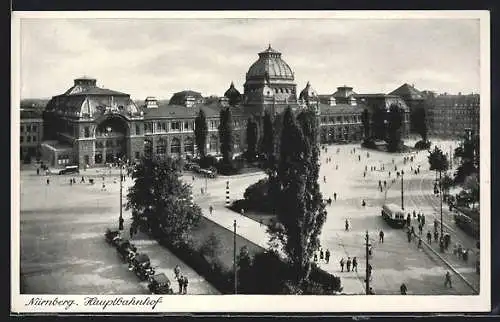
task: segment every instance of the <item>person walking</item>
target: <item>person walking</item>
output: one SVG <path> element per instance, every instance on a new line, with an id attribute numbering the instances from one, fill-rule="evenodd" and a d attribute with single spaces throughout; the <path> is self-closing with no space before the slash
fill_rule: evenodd
<path id="1" fill-rule="evenodd" d="M 209 208 L 210 215 L 212 215 L 213 211 L 213 207 L 211 204 Z"/>
<path id="2" fill-rule="evenodd" d="M 40 172 L 40 168 L 37 168 L 36 171 L 36 172 L 38 176 Z"/>
<path id="3" fill-rule="evenodd" d="M 345 263 L 344 258 L 341 258 L 340 263 L 341 268 L 341 272 L 345 271 L 344 270 L 344 265 Z"/>
<path id="4" fill-rule="evenodd" d="M 379 242 L 384 243 L 384 232 L 381 230 L 379 234 Z"/>
<path id="5" fill-rule="evenodd" d="M 449 285 L 449 288 L 453 288 L 452 287 L 451 275 L 449 271 L 447 271 L 445 277 L 445 281 L 444 285 L 445 287 Z"/>
<path id="6" fill-rule="evenodd" d="M 46 180 L 46 184 L 49 185 L 50 184 L 50 180 L 48 177 Z"/>
<path id="7" fill-rule="evenodd" d="M 345 219 L 345 231 L 349 231 L 349 223 L 348 219 Z"/>
<path id="8" fill-rule="evenodd" d="M 410 243 L 412 238 L 412 235 L 410 229 L 408 229 L 407 232 L 408 243 Z"/>
<path id="9" fill-rule="evenodd" d="M 132 226 L 131 226 L 129 230 L 130 239 L 132 239 L 134 234 L 134 230 Z"/>
<path id="10" fill-rule="evenodd" d="M 421 221 L 423 227 L 425 224 L 425 216 L 422 212 L 421 217 Z"/>
<path id="11" fill-rule="evenodd" d="M 314 263 L 315 262 L 319 261 L 318 260 L 318 257 L 316 251 L 313 256 Z"/>
<path id="12" fill-rule="evenodd" d="M 323 249 L 320 249 L 320 260 L 323 260 L 324 258 L 324 254 Z"/>
<path id="13" fill-rule="evenodd" d="M 334 196 L 334 200 L 335 202 L 337 198 L 337 194 L 335 191 L 333 195 Z"/>
<path id="14" fill-rule="evenodd" d="M 439 234 L 437 230 L 435 230 L 434 233 L 434 241 L 437 242 L 438 242 L 439 236 Z"/>
<path id="15" fill-rule="evenodd" d="M 175 280 L 176 279 L 178 280 L 180 276 L 180 271 L 181 273 L 179 265 L 176 265 L 174 269 Z"/>
<path id="16" fill-rule="evenodd" d="M 400 287 L 400 291 L 401 295 L 406 295 L 407 293 L 407 286 L 404 284 L 406 283 L 402 283 Z"/>
<path id="17" fill-rule="evenodd" d="M 83 175 L 80 182 L 81 183 L 85 183 L 85 180 Z"/>
<path id="18" fill-rule="evenodd" d="M 329 249 L 327 249 L 325 255 L 325 260 L 328 265 L 330 257 L 330 253 Z"/>
<path id="19" fill-rule="evenodd" d="M 352 262 L 350 257 L 348 257 L 346 264 L 347 272 L 350 272 L 351 266 L 351 264 Z"/>
<path id="20" fill-rule="evenodd" d="M 326 183 L 326 176 L 324 176 L 323 179 L 324 183 Z"/>
<path id="21" fill-rule="evenodd" d="M 177 279 L 179 288 L 179 294 L 182 294 L 183 290 L 183 277 L 182 275 Z"/>
<path id="22" fill-rule="evenodd" d="M 419 235 L 422 235 L 423 230 L 423 226 L 420 222 L 419 227 Z"/>
<path id="23" fill-rule="evenodd" d="M 430 244 L 432 243 L 432 235 L 430 231 L 430 229 L 427 233 L 427 243 Z"/>
<path id="24" fill-rule="evenodd" d="M 356 257 L 353 257 L 352 264 L 352 271 L 356 271 L 357 273 L 357 268 L 358 264 L 357 259 Z"/>
<path id="25" fill-rule="evenodd" d="M 189 282 L 187 276 L 184 276 L 183 281 L 183 294 L 187 294 L 187 289 Z"/>
<path id="26" fill-rule="evenodd" d="M 409 213 L 408 214 L 406 219 L 406 223 L 407 227 L 410 227 L 411 223 L 411 217 Z"/>

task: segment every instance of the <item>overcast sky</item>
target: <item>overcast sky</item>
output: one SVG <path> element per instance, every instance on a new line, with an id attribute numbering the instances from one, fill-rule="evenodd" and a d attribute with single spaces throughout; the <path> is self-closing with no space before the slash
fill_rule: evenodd
<path id="1" fill-rule="evenodd" d="M 453 93 L 480 92 L 479 61 L 479 19 L 417 20 L 251 19 L 216 19 L 194 20 L 151 19 L 50 19 L 21 19 L 21 98 L 45 98 L 62 93 L 72 86 L 74 78 L 85 75 L 97 78 L 98 86 L 129 93 L 134 99 L 143 99 L 147 96 L 170 98 L 173 93 L 186 89 L 198 91 L 205 95 L 222 95 L 232 80 L 242 93 L 247 70 L 269 43 L 279 52 L 295 73 L 295 79 L 299 92 L 309 80 L 319 94 L 332 94 L 338 86 L 351 85 L 357 93 L 371 93 L 390 92 L 406 82 L 415 85 L 417 89 Z"/>

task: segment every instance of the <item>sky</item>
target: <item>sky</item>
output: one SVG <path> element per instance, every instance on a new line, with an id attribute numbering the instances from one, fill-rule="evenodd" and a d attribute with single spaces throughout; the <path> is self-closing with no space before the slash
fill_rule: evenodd
<path id="1" fill-rule="evenodd" d="M 134 99 L 144 99 L 147 95 L 167 100 L 176 92 L 187 89 L 201 92 L 204 96 L 224 94 L 232 80 L 242 93 L 247 70 L 258 58 L 258 54 L 270 45 L 282 53 L 282 58 L 294 71 L 298 91 L 302 90 L 308 81 L 319 94 L 333 94 L 338 86 L 352 86 L 357 93 L 388 93 L 405 83 L 413 84 L 418 90 L 432 90 L 439 93 L 479 93 L 480 85 L 479 61 L 480 57 L 480 34 L 479 19 L 341 19 L 115 19 L 90 19 L 22 18 L 21 23 L 21 74 L 21 98 L 48 98 L 62 93 L 73 85 L 73 79 L 83 76 L 96 77 L 98 86 L 128 93 Z"/>

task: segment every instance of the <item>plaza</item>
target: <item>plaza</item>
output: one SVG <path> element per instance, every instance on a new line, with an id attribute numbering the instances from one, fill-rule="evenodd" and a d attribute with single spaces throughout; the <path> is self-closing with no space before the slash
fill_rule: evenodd
<path id="1" fill-rule="evenodd" d="M 400 180 L 395 178 L 395 170 L 388 177 L 388 169 L 394 170 L 394 166 L 405 171 L 404 186 L 405 211 L 424 212 L 428 221 L 424 233 L 431 228 L 434 216 L 439 219 L 439 199 L 432 195 L 434 173 L 428 170 L 427 152 L 413 153 L 414 162 L 403 165 L 402 158 L 410 154 L 390 154 L 362 149 L 358 145 L 328 145 L 328 150 L 321 155 L 320 185 L 324 199 L 337 194 L 337 200 L 327 207 L 328 215 L 321 236 L 322 249 L 332 252 L 329 264 L 319 259 L 318 264 L 322 269 L 340 277 L 344 294 L 365 294 L 365 234 L 367 230 L 374 252 L 370 262 L 373 268 L 373 279 L 370 283 L 376 294 L 399 294 L 399 287 L 403 282 L 408 286 L 408 294 L 439 295 L 477 294 L 479 287 L 479 276 L 474 270 L 475 255 L 471 254 L 467 264 L 450 254 L 438 254 L 435 244 L 418 249 L 414 242 L 408 244 L 404 231 L 391 228 L 383 221 L 380 213 L 381 207 L 385 202 L 400 203 Z M 70 175 L 37 175 L 34 169 L 21 171 L 21 290 L 28 293 L 91 294 L 143 294 L 147 292 L 146 282 L 140 282 L 121 260 L 114 249 L 105 243 L 103 234 L 106 228 L 117 227 L 119 208 L 119 180 L 118 169 L 87 169 L 74 177 L 78 183 L 70 185 Z M 237 223 L 237 234 L 265 249 L 269 243 L 265 225 L 225 208 L 226 182 L 229 182 L 231 201 L 241 199 L 246 188 L 264 177 L 265 173 L 259 172 L 228 177 L 220 176 L 214 179 L 204 179 L 187 171 L 182 178 L 193 185 L 194 201 L 202 208 L 204 217 L 232 231 L 234 219 Z M 139 252 L 146 252 L 159 272 L 165 272 L 173 282 L 173 268 L 179 264 L 190 280 L 189 294 L 218 294 L 217 290 L 202 277 L 157 242 L 141 233 L 132 239 Z M 445 231 L 451 233 L 453 240 L 476 252 L 474 241 L 455 226 L 446 208 L 443 219 Z M 339 260 L 350 257 L 358 259 L 358 272 L 340 272 Z M 452 274 L 453 288 L 444 288 L 444 276 L 447 270 Z M 380 192 L 377 184 L 379 180 L 388 181 L 388 190 Z M 128 232 L 131 214 L 124 210 L 125 232 Z M 133 180 L 127 178 L 124 185 L 124 197 Z M 411 174 L 410 167 L 421 167 L 420 175 Z M 441 148 L 446 149 L 453 142 L 440 140 Z M 363 177 L 365 167 L 377 166 L 377 171 L 369 171 Z M 378 234 L 381 229 L 385 234 L 384 243 L 379 242 Z M 345 219 L 351 224 L 348 232 L 344 230 Z M 87 182 L 80 183 L 82 174 Z M 88 184 L 91 177 L 96 184 Z M 214 209 L 212 214 L 208 211 L 211 205 Z M 103 177 L 106 189 L 102 189 Z M 379 171 L 382 165 L 386 171 Z M 326 158 L 333 159 L 328 164 Z"/>

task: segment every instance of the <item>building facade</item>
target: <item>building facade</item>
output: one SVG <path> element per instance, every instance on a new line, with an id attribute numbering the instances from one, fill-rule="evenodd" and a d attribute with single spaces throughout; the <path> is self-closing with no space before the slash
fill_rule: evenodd
<path id="1" fill-rule="evenodd" d="M 480 125 L 480 94 L 472 94 L 464 95 L 460 93 L 457 95 L 444 94 L 435 95 L 429 94 L 426 99 L 427 111 L 427 116 L 429 120 L 429 133 L 434 136 L 451 137 L 456 138 L 461 137 L 466 129 L 471 129 L 475 133 L 479 133 Z"/>
<path id="2" fill-rule="evenodd" d="M 43 139 L 43 119 L 41 114 L 36 109 L 28 108 L 21 108 L 20 115 L 20 156 L 21 160 L 31 161 L 30 160 L 38 155 L 40 151 L 39 149 Z"/>
<path id="3" fill-rule="evenodd" d="M 133 161 L 141 157 L 147 149 L 157 155 L 170 155 L 176 157 L 184 157 L 197 155 L 194 134 L 195 119 L 201 108 L 207 116 L 208 134 L 206 145 L 209 154 L 220 154 L 218 131 L 220 111 L 225 108 L 231 108 L 234 125 L 234 152 L 239 153 L 246 149 L 245 129 L 248 118 L 252 117 L 261 122 L 266 111 L 273 116 L 279 115 L 289 106 L 296 112 L 306 108 L 315 110 L 320 127 L 319 136 L 321 144 L 363 140 L 362 112 L 366 109 L 371 112 L 380 111 L 383 115 L 394 104 L 404 111 L 404 134 L 408 131 L 409 109 L 399 96 L 380 94 L 360 95 L 355 93 L 352 87 L 342 86 L 332 95 L 318 95 L 308 82 L 298 96 L 294 73 L 291 68 L 282 58 L 282 54 L 270 46 L 258 54 L 258 59 L 248 68 L 242 95 L 232 83 L 222 97 L 204 98 L 201 93 L 190 90 L 175 93 L 167 104 L 161 104 L 152 96 L 147 97 L 142 105 L 133 101 L 128 94 L 98 87 L 95 79 L 84 77 L 75 79 L 72 87 L 62 94 L 53 97 L 46 106 L 43 116 L 45 138 L 41 146 L 43 158 L 52 166 L 75 164 L 82 166 L 101 166 L 119 159 Z"/>

